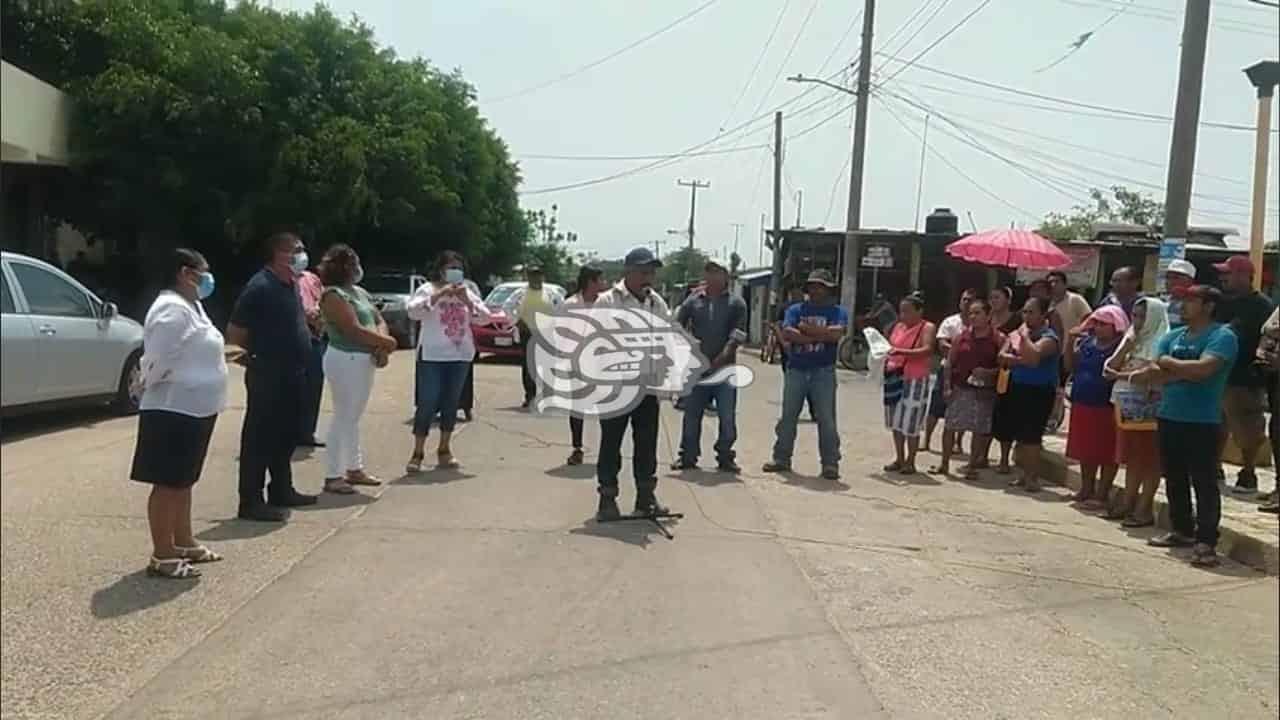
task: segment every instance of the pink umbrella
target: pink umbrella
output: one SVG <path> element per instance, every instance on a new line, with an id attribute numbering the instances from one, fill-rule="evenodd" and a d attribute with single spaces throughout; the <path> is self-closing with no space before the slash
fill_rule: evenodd
<path id="1" fill-rule="evenodd" d="M 1031 231 L 1010 229 L 998 229 L 975 233 L 950 244 L 945 248 L 948 254 L 959 259 L 988 265 L 1045 270 L 1061 268 L 1070 265 L 1071 259 L 1051 241 Z"/>

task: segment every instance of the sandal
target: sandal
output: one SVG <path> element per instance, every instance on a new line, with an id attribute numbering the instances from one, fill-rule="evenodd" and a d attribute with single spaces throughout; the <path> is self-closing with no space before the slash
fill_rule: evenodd
<path id="1" fill-rule="evenodd" d="M 883 469 L 886 472 L 899 472 L 903 468 L 905 464 L 899 460 L 884 466 Z"/>
<path id="2" fill-rule="evenodd" d="M 1102 516 L 1105 519 L 1115 521 L 1122 521 L 1133 516 L 1130 511 L 1122 506 L 1115 507 Z"/>
<path id="3" fill-rule="evenodd" d="M 343 478 L 331 478 L 325 480 L 324 487 L 324 492 L 342 495 L 349 495 L 353 494 L 357 491 Z"/>
<path id="4" fill-rule="evenodd" d="M 348 485 L 357 486 L 355 485 L 368 486 L 379 486 L 383 483 L 380 478 L 368 474 L 362 470 L 350 471 L 346 474 L 345 479 Z"/>
<path id="5" fill-rule="evenodd" d="M 442 452 L 437 454 L 437 467 L 443 469 L 451 469 L 458 468 L 460 465 L 459 461 L 455 458 L 451 452 Z"/>
<path id="6" fill-rule="evenodd" d="M 406 474 L 417 474 L 421 472 L 424 459 L 423 454 L 413 454 L 406 466 Z"/>
<path id="7" fill-rule="evenodd" d="M 1129 528 L 1141 528 L 1154 526 L 1155 524 L 1154 518 L 1145 519 L 1130 515 L 1121 522 L 1122 527 Z"/>
<path id="8" fill-rule="evenodd" d="M 950 476 L 951 472 L 949 468 L 945 468 L 940 465 L 934 465 L 929 468 L 928 473 L 936 475 Z"/>
<path id="9" fill-rule="evenodd" d="M 171 558 L 161 559 L 152 557 L 146 571 L 149 576 L 171 579 L 194 579 L 201 576 L 201 572 L 197 569 L 186 558 Z"/>
<path id="10" fill-rule="evenodd" d="M 1016 488 L 1021 487 L 1025 484 L 1024 478 L 1020 476 L 1016 476 L 1008 482 L 1008 486 Z"/>
<path id="11" fill-rule="evenodd" d="M 175 545 L 174 548 L 179 554 L 180 558 L 186 560 L 190 563 L 195 564 L 223 561 L 224 557 L 218 553 L 203 545 L 199 545 L 188 547 Z"/>

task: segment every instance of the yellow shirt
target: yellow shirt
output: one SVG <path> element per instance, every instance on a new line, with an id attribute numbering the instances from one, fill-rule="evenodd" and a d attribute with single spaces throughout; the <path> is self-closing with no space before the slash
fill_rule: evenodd
<path id="1" fill-rule="evenodd" d="M 530 328 L 536 327 L 535 315 L 539 312 L 550 313 L 553 309 L 556 299 L 552 291 L 544 285 L 539 291 L 531 288 L 526 288 L 520 301 L 516 315 L 518 320 Z"/>

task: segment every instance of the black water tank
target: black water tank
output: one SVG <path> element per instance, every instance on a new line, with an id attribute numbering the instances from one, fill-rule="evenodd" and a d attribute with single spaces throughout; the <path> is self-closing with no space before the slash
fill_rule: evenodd
<path id="1" fill-rule="evenodd" d="M 958 231 L 958 217 L 948 208 L 937 208 L 927 216 L 925 226 L 925 232 L 929 234 L 943 234 L 956 235 Z"/>

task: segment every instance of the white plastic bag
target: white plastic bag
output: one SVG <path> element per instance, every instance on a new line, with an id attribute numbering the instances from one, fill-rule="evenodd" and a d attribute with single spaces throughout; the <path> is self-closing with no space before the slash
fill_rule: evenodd
<path id="1" fill-rule="evenodd" d="M 868 380 L 878 383 L 883 382 L 885 364 L 892 346 L 888 340 L 875 328 L 867 327 L 862 330 L 868 345 Z"/>

